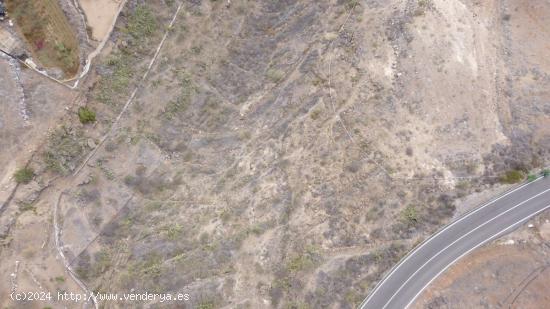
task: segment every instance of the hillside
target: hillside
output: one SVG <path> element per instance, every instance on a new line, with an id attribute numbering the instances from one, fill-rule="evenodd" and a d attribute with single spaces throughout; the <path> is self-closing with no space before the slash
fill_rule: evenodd
<path id="1" fill-rule="evenodd" d="M 550 4 L 508 0 L 383 0 L 185 1 L 176 15 L 179 1 L 128 0 L 107 43 L 78 89 L 69 90 L 22 70 L 19 80 L 29 117 L 26 125 L 18 114 L 22 107 L 14 79 L 8 78 L 0 87 L 9 99 L 0 104 L 0 241 L 0 273 L 17 275 L 19 289 L 82 292 L 67 270 L 67 265 L 90 291 L 119 292 L 188 293 L 191 300 L 179 305 L 192 308 L 355 308 L 386 271 L 415 245 L 451 219 L 457 212 L 473 206 L 462 201 L 472 193 L 497 192 L 550 162 L 550 70 L 548 28 L 543 25 L 550 12 Z M 14 283 L 6 275 L 0 282 L 0 306 L 14 306 L 8 297 Z M 16 185 L 11 175 L 26 165 L 34 171 L 32 182 Z M 94 113 L 95 120 L 84 124 L 79 114 L 84 106 Z M 13 69 L 0 57 L 1 80 Z M 105 308 L 126 308 L 131 304 L 104 301 Z M 175 303 L 148 302 L 153 308 L 174 308 Z M 35 302 L 36 309 L 60 303 Z"/>

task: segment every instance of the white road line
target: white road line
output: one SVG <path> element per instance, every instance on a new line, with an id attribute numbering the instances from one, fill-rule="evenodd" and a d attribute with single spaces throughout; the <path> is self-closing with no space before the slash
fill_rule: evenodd
<path id="1" fill-rule="evenodd" d="M 407 261 L 410 257 L 424 246 L 434 239 L 439 235 L 456 224 L 499 200 L 533 183 L 543 178 L 539 178 L 533 181 L 522 185 L 506 193 L 495 199 L 490 201 L 485 204 L 466 214 L 462 217 L 455 221 L 451 223 L 429 238 L 417 247 L 410 251 L 404 259 L 395 266 L 387 276 L 385 276 L 383 280 L 378 283 L 374 289 L 366 299 L 362 303 L 359 308 L 363 308 L 372 298 L 383 284 L 386 281 Z"/>
<path id="2" fill-rule="evenodd" d="M 422 288 L 410 301 L 404 308 L 408 308 L 425 289 L 429 285 L 445 271 L 457 261 L 472 251 L 483 245 L 488 242 L 493 240 L 499 237 L 508 230 L 518 225 L 522 224 L 526 221 L 542 212 L 550 208 L 550 204 L 540 210 L 513 224 L 498 232 L 489 238 L 483 241 L 477 245 L 467 251 L 458 257 L 449 264 L 439 272 L 426 284 Z"/>
<path id="3" fill-rule="evenodd" d="M 434 255 L 414 272 L 399 288 L 389 299 L 385 304 L 382 309 L 385 309 L 388 305 L 394 298 L 412 278 L 428 264 L 442 253 L 449 248 L 466 237 L 493 221 L 513 210 L 517 208 L 531 200 L 550 191 L 550 189 L 548 189 L 524 201 L 501 213 L 473 229 L 448 245 L 444 248 L 439 251 Z"/>

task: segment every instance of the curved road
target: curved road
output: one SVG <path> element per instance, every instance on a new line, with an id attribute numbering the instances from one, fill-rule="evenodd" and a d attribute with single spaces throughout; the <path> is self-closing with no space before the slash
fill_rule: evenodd
<path id="1" fill-rule="evenodd" d="M 446 226 L 411 252 L 394 267 L 375 288 L 358 308 L 364 309 L 400 309 L 409 307 L 420 293 L 445 270 L 459 259 L 474 249 L 509 232 L 526 222 L 530 218 L 550 207 L 550 177 L 548 178 L 540 178 L 532 182 L 520 186 L 504 194 L 458 219 Z"/>

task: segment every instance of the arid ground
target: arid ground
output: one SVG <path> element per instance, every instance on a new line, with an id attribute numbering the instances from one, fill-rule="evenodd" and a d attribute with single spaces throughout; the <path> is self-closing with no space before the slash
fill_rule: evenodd
<path id="1" fill-rule="evenodd" d="M 407 251 L 456 216 L 550 163 L 550 29 L 545 26 L 550 13 L 550 4 L 543 1 L 495 0 L 294 0 L 274 1 L 128 0 L 106 44 L 77 88 L 73 90 L 38 75 L 7 57 L 0 57 L 0 306 L 12 308 L 72 307 L 76 304 L 60 302 L 14 302 L 8 297 L 12 291 L 35 291 L 188 293 L 191 298 L 183 303 L 150 301 L 139 305 L 145 308 L 355 308 L 382 277 Z M 494 244 L 479 250 L 449 271 L 418 300 L 417 306 L 453 307 L 457 304 L 494 307 L 518 285 L 495 286 L 507 278 L 520 280 L 547 261 L 548 238 L 533 239 L 533 229 L 525 227 L 512 237 L 514 245 Z M 104 33 L 117 2 L 106 1 L 101 12 L 88 1 L 59 1 L 79 45 L 79 67 Z M 520 308 L 541 304 L 545 283 L 535 278 L 514 300 Z M 480 285 L 468 303 L 458 303 L 448 295 L 471 295 L 472 281 Z M 102 300 L 103 308 L 134 308 L 136 304 Z M 536 229 L 544 232 L 547 213 L 536 219 Z M 506 266 L 524 261 L 523 267 Z M 508 269 L 494 276 L 500 267 Z"/>
<path id="2" fill-rule="evenodd" d="M 101 41 L 105 36 L 109 34 L 110 26 L 118 16 L 119 7 L 125 2 L 121 0 L 79 0 L 80 5 L 85 14 L 86 19 L 94 40 Z"/>

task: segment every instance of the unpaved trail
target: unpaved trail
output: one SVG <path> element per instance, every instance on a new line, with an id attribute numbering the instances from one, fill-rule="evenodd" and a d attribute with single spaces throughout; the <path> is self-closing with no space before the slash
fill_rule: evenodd
<path id="1" fill-rule="evenodd" d="M 333 97 L 332 76 L 333 54 L 329 54 L 328 67 L 328 86 L 330 102 L 333 114 L 336 119 L 340 124 L 346 133 L 346 134 L 349 139 L 353 144 L 357 145 L 357 143 L 349 130 L 341 118 L 340 113 L 336 108 L 335 103 L 334 104 L 336 93 Z M 365 159 L 375 164 L 385 176 L 391 179 L 393 178 L 387 170 L 376 160 L 369 157 L 368 154 L 364 154 Z M 338 36 L 342 33 L 350 18 L 357 5 L 358 4 L 354 4 L 349 10 L 345 20 L 338 30 Z M 330 42 L 328 50 L 332 50 L 335 41 L 335 39 Z"/>
<path id="2" fill-rule="evenodd" d="M 96 299 L 93 295 L 93 291 L 91 291 L 85 283 L 80 280 L 72 268 L 69 261 L 65 255 L 63 251 L 63 246 L 60 239 L 62 231 L 59 227 L 58 220 L 58 209 L 64 194 L 64 192 L 61 192 L 56 203 L 54 207 L 53 217 L 54 233 L 55 246 L 58 253 L 61 258 L 63 263 L 66 270 L 70 276 L 87 295 L 92 295 L 91 298 L 95 308 L 98 309 L 99 307 L 98 303 Z"/>
<path id="3" fill-rule="evenodd" d="M 156 51 L 147 68 L 147 69 L 137 85 L 123 108 L 113 123 L 109 131 L 102 137 L 101 141 L 89 154 L 80 166 L 80 167 L 76 169 L 71 178 L 61 183 L 56 204 L 54 206 L 53 215 L 53 219 L 55 246 L 58 253 L 61 257 L 65 268 L 71 277 L 86 294 L 91 295 L 92 292 L 84 282 L 80 280 L 74 270 L 72 269 L 71 264 L 63 252 L 63 245 L 61 239 L 63 231 L 59 223 L 60 217 L 59 219 L 58 211 L 64 195 L 67 190 L 74 185 L 74 181 L 89 161 L 97 152 L 106 140 L 116 128 L 118 123 L 129 107 L 133 102 L 140 87 L 143 82 L 147 77 L 161 50 L 172 28 L 183 5 L 181 2 L 177 8 L 170 23 L 165 32 L 161 41 L 157 47 Z M 92 296 L 92 300 L 96 309 L 99 308 L 97 300 Z"/>
<path id="4" fill-rule="evenodd" d="M 86 294 L 91 295 L 92 291 L 78 276 L 72 267 L 70 261 L 64 252 L 64 245 L 62 241 L 63 230 L 60 222 L 64 221 L 60 212 L 61 208 L 61 204 L 68 189 L 74 187 L 74 181 L 86 164 L 95 154 L 104 142 L 116 128 L 118 123 L 134 100 L 142 83 L 147 77 L 159 55 L 172 27 L 176 21 L 183 4 L 180 3 L 177 8 L 163 36 L 161 41 L 156 48 L 154 55 L 150 61 L 146 70 L 123 108 L 116 118 L 112 125 L 110 130 L 104 135 L 100 144 L 90 152 L 84 163 L 77 169 L 73 175 L 65 179 L 59 179 L 54 186 L 48 188 L 48 196 L 55 199 L 55 203 L 53 203 L 52 215 L 52 219 L 54 242 L 55 249 L 61 260 L 63 267 L 72 279 Z M 108 38 L 108 36 L 97 49 L 95 53 L 89 56 L 88 67 L 86 71 L 82 73 L 84 75 L 89 69 L 92 59 L 100 53 Z M 60 84 L 73 89 L 78 85 L 78 80 L 72 88 L 61 81 L 57 80 L 38 70 L 34 70 Z M 2 206 L 7 206 L 17 191 L 17 187 L 12 190 L 10 197 Z M 93 296 L 92 301 L 96 309 L 99 308 L 99 304 Z M 120 9 L 116 16 L 119 14 L 124 5 L 121 5 Z"/>
<path id="5" fill-rule="evenodd" d="M 82 163 L 75 171 L 72 176 L 77 176 L 86 165 L 89 161 L 97 152 L 101 147 L 109 136 L 114 132 L 118 123 L 127 110 L 129 106 L 133 103 L 138 91 L 149 74 L 153 65 L 157 59 L 160 52 L 176 20 L 180 10 L 183 5 L 180 3 L 177 8 L 174 14 L 172 19 L 167 28 L 162 39 L 157 48 L 155 53 L 142 77 L 132 92 L 129 98 L 111 126 L 110 130 L 103 136 L 98 144 L 90 153 Z"/>
<path id="6" fill-rule="evenodd" d="M 118 9 L 115 16 L 112 21 L 106 34 L 103 39 L 94 51 L 88 55 L 83 69 L 81 73 L 76 77 L 72 79 L 61 81 L 63 83 L 75 80 L 73 85 L 68 87 L 75 90 L 78 86 L 81 79 L 85 77 L 88 73 L 91 67 L 93 60 L 100 54 L 108 40 L 116 24 L 116 22 L 123 8 L 125 7 L 127 0 L 123 0 Z"/>

